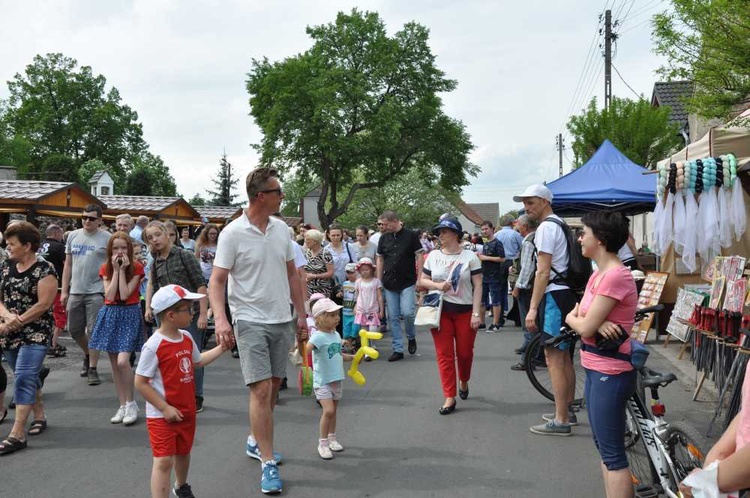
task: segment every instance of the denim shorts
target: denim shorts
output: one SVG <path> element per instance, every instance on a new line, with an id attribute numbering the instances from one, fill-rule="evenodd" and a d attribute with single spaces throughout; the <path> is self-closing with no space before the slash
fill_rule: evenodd
<path id="1" fill-rule="evenodd" d="M 486 308 L 497 307 L 501 305 L 501 286 L 499 281 L 487 281 L 483 280 L 482 287 L 482 305 Z"/>
<path id="2" fill-rule="evenodd" d="M 47 345 L 35 345 L 23 345 L 17 349 L 10 349 L 4 350 L 4 354 L 15 376 L 14 391 L 14 399 L 16 404 L 21 405 L 31 405 L 35 404 L 37 390 L 41 388 L 41 382 L 39 378 L 39 374 L 48 349 Z"/>
<path id="3" fill-rule="evenodd" d="M 607 469 L 613 471 L 628 468 L 628 463 L 624 443 L 626 416 L 626 405 L 628 400 L 633 394 L 636 387 L 636 378 L 637 372 L 633 370 L 614 375 L 606 374 L 593 370 L 586 369 L 586 381 L 584 395 L 590 424 L 595 444 Z"/>

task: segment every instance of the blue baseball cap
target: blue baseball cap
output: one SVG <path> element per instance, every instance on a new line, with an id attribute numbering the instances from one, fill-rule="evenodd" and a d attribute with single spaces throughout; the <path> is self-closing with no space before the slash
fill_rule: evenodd
<path id="1" fill-rule="evenodd" d="M 454 231 L 460 236 L 464 235 L 463 234 L 462 226 L 456 218 L 452 217 L 443 217 L 435 227 L 433 227 L 432 232 L 435 236 L 439 234 L 440 229 L 446 228 Z"/>

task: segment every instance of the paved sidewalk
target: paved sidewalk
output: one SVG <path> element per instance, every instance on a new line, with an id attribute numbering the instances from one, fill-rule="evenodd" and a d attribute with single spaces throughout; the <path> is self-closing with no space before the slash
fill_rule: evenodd
<path id="1" fill-rule="evenodd" d="M 478 333 L 473 377 L 468 401 L 458 400 L 458 410 L 448 417 L 437 414 L 442 399 L 430 332 L 418 331 L 419 354 L 394 364 L 384 361 L 391 352 L 389 335 L 378 343 L 382 359 L 361 365 L 368 382 L 362 388 L 346 380 L 337 433 L 346 450 L 330 462 L 319 459 L 316 450 L 319 409 L 312 398 L 300 396 L 296 389 L 296 370 L 289 366 L 291 388 L 283 393 L 276 414 L 276 450 L 283 453 L 286 463 L 280 467 L 286 496 L 339 498 L 364 497 L 541 497 L 558 496 L 599 497 L 603 495 L 598 459 L 584 414 L 570 439 L 531 435 L 527 427 L 541 422 L 540 414 L 551 410 L 552 404 L 533 390 L 524 373 L 509 370 L 518 359 L 512 350 L 521 343 L 522 335 L 519 328 L 506 328 L 498 334 Z M 29 449 L 0 459 L 1 496 L 30 498 L 43 497 L 147 497 L 151 460 L 144 420 L 129 428 L 108 423 L 118 406 L 107 360 L 100 362 L 101 386 L 90 387 L 78 376 L 80 353 L 69 345 L 69 357 L 48 361 L 53 370 L 44 389 L 50 427 L 41 437 L 29 438 Z M 247 428 L 247 390 L 242 384 L 239 362 L 227 354 L 207 368 L 205 380 L 206 411 L 198 415 L 198 427 L 189 480 L 197 497 L 259 497 L 260 465 L 243 454 Z M 683 420 L 704 431 L 708 405 L 690 402 L 691 388 L 680 382 L 662 390 L 669 420 Z M 668 370 L 672 365 L 660 355 L 654 353 L 649 361 L 652 368 Z M 8 421 L 0 426 L 0 434 L 5 435 L 10 428 Z"/>

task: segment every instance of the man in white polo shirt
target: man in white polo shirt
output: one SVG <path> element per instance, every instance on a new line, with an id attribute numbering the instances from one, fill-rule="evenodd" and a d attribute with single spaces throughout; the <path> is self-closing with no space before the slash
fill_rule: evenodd
<path id="1" fill-rule="evenodd" d="M 287 355 L 291 342 L 291 329 L 292 316 L 289 304 L 290 295 L 297 317 L 297 339 L 306 339 L 307 332 L 301 284 L 295 265 L 295 254 L 286 223 L 270 216 L 278 211 L 284 196 L 274 169 L 258 168 L 249 174 L 245 183 L 250 205 L 240 217 L 229 224 L 220 234 L 209 289 L 210 302 L 214 313 L 217 341 L 231 347 L 236 338 L 244 380 L 250 391 L 249 405 L 251 432 L 247 441 L 246 454 L 261 461 L 262 465 L 261 489 L 263 493 L 278 493 L 283 489 L 277 465 L 282 456 L 273 451 L 273 410 L 281 382 L 286 374 Z M 225 290 L 228 282 L 229 305 L 234 325 L 229 323 L 225 311 Z"/>

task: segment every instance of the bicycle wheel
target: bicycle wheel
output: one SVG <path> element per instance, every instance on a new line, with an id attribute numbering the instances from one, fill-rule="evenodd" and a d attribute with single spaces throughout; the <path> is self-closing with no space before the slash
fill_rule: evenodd
<path id="1" fill-rule="evenodd" d="M 631 479 L 636 490 L 652 488 L 653 489 L 661 489 L 660 482 L 656 471 L 651 461 L 645 442 L 638 426 L 637 419 L 629 402 L 627 406 L 626 415 L 625 442 L 625 447 L 631 474 Z"/>
<path id="2" fill-rule="evenodd" d="M 664 436 L 665 445 L 672 464 L 670 469 L 672 473 L 672 491 L 677 493 L 677 487 L 682 480 L 696 468 L 700 468 L 705 457 L 705 453 L 702 450 L 701 438 L 692 428 L 679 424 L 671 424 Z"/>
<path id="3" fill-rule="evenodd" d="M 544 358 L 543 347 L 541 343 L 541 334 L 535 334 L 525 350 L 523 357 L 523 363 L 527 366 L 526 371 L 528 379 L 537 391 L 549 400 L 554 401 L 551 378 L 546 366 L 540 358 Z M 585 384 L 585 371 L 581 365 L 580 358 L 580 341 L 575 341 L 573 348 L 569 349 L 573 362 L 576 380 L 575 391 L 573 405 L 583 406 L 583 396 Z M 528 365 L 532 365 L 531 369 Z"/>

